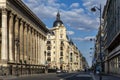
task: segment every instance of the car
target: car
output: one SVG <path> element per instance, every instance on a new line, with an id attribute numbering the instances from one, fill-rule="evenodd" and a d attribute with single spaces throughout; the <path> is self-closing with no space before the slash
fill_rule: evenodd
<path id="1" fill-rule="evenodd" d="M 57 74 L 62 73 L 62 70 L 59 69 L 57 70 L 56 71 Z"/>

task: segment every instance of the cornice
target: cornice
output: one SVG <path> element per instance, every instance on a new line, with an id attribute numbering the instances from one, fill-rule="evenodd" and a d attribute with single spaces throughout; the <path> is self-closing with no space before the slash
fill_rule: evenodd
<path id="1" fill-rule="evenodd" d="M 23 0 L 7 0 L 9 4 L 10 3 L 13 5 L 19 10 L 27 16 L 27 18 L 28 18 L 37 25 L 37 28 L 42 29 L 43 29 L 46 34 L 48 31 L 48 29 L 47 29 L 45 24 L 31 11 L 22 1 Z"/>

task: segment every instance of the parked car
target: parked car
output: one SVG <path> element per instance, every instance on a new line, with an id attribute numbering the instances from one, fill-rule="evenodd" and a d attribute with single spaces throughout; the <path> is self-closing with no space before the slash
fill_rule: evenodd
<path id="1" fill-rule="evenodd" d="M 57 74 L 62 73 L 62 70 L 59 69 L 57 70 L 56 71 Z"/>

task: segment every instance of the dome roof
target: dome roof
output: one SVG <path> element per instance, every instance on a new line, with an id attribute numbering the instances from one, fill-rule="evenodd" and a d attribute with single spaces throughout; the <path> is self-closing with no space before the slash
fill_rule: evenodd
<path id="1" fill-rule="evenodd" d="M 60 17 L 59 10 L 56 16 L 56 19 L 53 24 L 53 28 L 54 27 L 64 24 L 63 23 L 60 19 Z"/>
<path id="2" fill-rule="evenodd" d="M 62 25 L 64 23 L 60 20 L 56 20 L 55 22 L 54 20 L 53 27 L 59 26 L 57 25 Z"/>

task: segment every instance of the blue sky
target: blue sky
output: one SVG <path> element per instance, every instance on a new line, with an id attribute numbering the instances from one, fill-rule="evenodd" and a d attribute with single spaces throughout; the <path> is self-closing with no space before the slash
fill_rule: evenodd
<path id="1" fill-rule="evenodd" d="M 103 8 L 106 2 L 106 0 L 23 0 L 24 3 L 40 18 L 45 24 L 48 28 L 49 28 L 53 27 L 53 22 L 55 21 L 58 10 L 60 11 L 61 19 L 62 20 L 64 24 L 67 29 L 67 33 L 70 38 L 71 38 L 83 55 L 84 56 L 85 56 L 90 66 L 91 64 L 92 57 L 89 57 L 93 55 L 91 54 L 89 53 L 94 51 L 89 49 L 94 47 L 94 42 L 91 42 L 90 39 L 95 37 L 97 33 L 99 25 L 99 11 L 98 11 L 94 13 L 89 10 L 94 6 L 98 6 L 98 8 L 101 3 Z"/>

